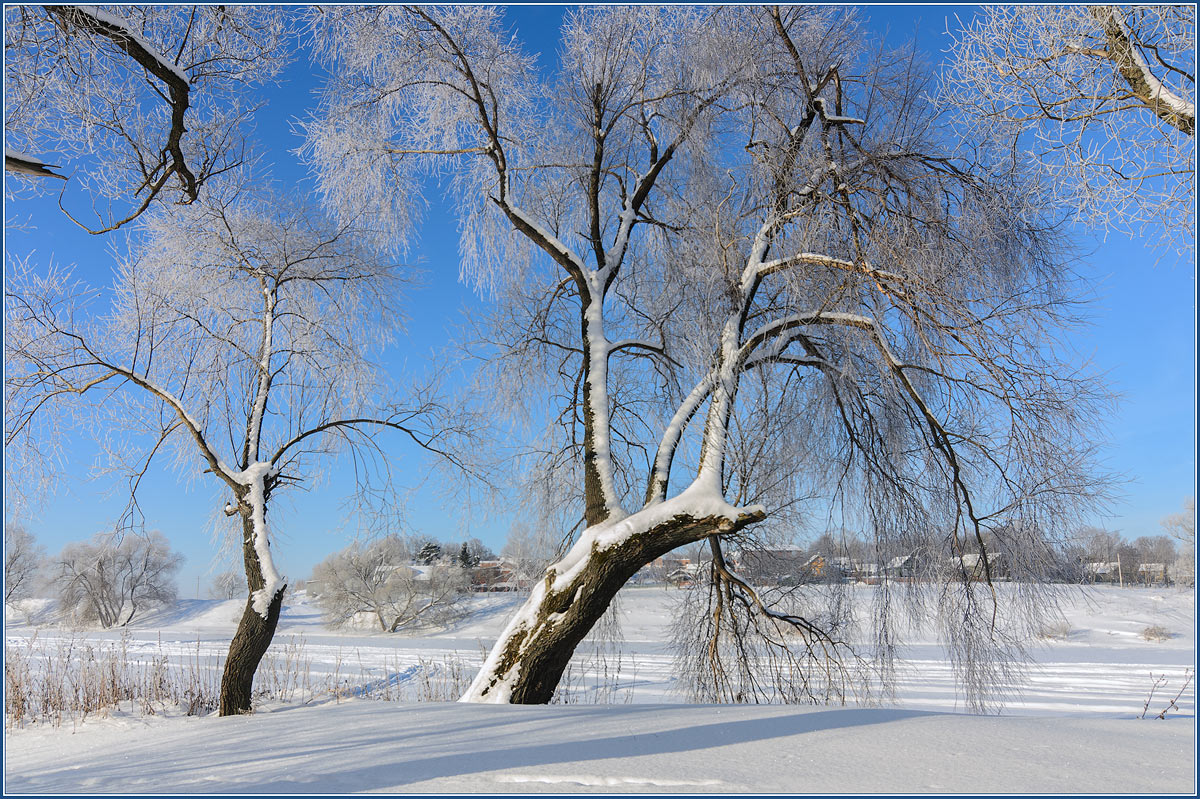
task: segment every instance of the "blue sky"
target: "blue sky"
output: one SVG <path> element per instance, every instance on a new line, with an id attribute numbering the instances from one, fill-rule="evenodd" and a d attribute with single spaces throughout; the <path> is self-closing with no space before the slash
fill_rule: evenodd
<path id="1" fill-rule="evenodd" d="M 1096 516 L 1096 523 L 1131 537 L 1160 534 L 1159 518 L 1176 510 L 1195 487 L 1195 264 L 1116 235 L 1101 242 L 1079 231 L 1079 245 L 1088 254 L 1082 269 L 1094 285 L 1096 301 L 1087 311 L 1092 323 L 1071 341 L 1080 356 L 1104 371 L 1122 399 L 1108 426 L 1110 439 L 1104 450 L 1106 467 L 1128 479 L 1110 517 Z M 486 301 L 458 282 L 457 235 L 451 216 L 432 204 L 418 243 L 406 259 L 424 271 L 424 286 L 410 292 L 408 332 L 388 363 L 419 371 L 432 352 L 447 344 L 451 330 Z M 161 468 L 140 497 L 148 528 L 161 530 L 186 557 L 180 585 L 184 595 L 203 594 L 213 574 L 225 566 L 207 532 L 217 487 L 209 475 L 182 483 L 174 472 Z M 82 432 L 67 443 L 69 477 L 34 518 L 22 520 L 50 552 L 109 528 L 123 506 L 122 481 L 82 479 L 95 459 L 95 449 Z M 345 529 L 341 502 L 348 488 L 336 479 L 308 494 L 294 494 L 272 508 L 276 556 L 286 576 L 301 580 L 321 558 L 348 543 L 352 530 Z M 5 218 L 27 219 L 36 229 L 8 235 L 6 245 L 15 254 L 37 250 L 36 260 L 78 264 L 76 275 L 100 287 L 109 284 L 112 262 L 105 252 L 121 237 L 94 238 L 78 230 L 59 214 L 55 196 L 11 203 Z M 257 135 L 275 180 L 303 191 L 312 186 L 291 150 L 301 144 L 292 121 L 305 115 L 320 77 L 302 54 L 257 118 Z M 429 486 L 420 486 L 427 460 L 398 441 L 395 452 L 404 482 L 413 487 L 406 514 L 411 530 L 445 539 L 476 536 L 499 551 L 507 534 L 511 517 L 492 508 L 478 508 L 468 517 L 459 509 L 441 507 Z M 915 36 L 919 46 L 935 61 L 947 45 L 945 27 L 972 15 L 967 6 L 876 6 L 863 9 L 866 26 L 897 43 Z M 541 67 L 553 69 L 557 25 L 563 6 L 525 6 L 508 10 L 528 48 L 542 51 Z M 68 192 L 78 208 L 87 198 Z"/>

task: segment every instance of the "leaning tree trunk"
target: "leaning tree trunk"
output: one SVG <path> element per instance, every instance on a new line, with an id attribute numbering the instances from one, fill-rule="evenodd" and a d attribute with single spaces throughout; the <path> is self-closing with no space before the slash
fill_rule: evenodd
<path id="1" fill-rule="evenodd" d="M 243 552 L 249 595 L 237 630 L 230 646 L 220 687 L 219 716 L 226 716 L 250 712 L 254 674 L 273 638 L 280 614 L 285 587 L 279 589 L 272 598 L 265 618 L 253 608 L 254 592 L 264 588 L 265 581 L 257 553 L 254 546 L 255 534 L 253 522 L 248 514 L 243 519 Z"/>
<path id="2" fill-rule="evenodd" d="M 671 550 L 714 534 L 729 534 L 765 517 L 760 509 L 730 515 L 700 515 L 681 508 L 674 514 L 661 513 L 668 502 L 640 512 L 604 530 L 586 533 L 563 562 L 552 566 L 499 638 L 474 681 L 460 701 L 523 704 L 548 704 L 576 647 L 603 615 L 618 591 L 638 569 Z M 626 529 L 628 536 L 618 533 L 624 524 Z"/>

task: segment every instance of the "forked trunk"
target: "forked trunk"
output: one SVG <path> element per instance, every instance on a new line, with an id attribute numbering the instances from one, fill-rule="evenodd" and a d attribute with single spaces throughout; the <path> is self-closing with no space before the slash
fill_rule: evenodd
<path id="1" fill-rule="evenodd" d="M 664 519 L 657 513 L 655 522 L 609 546 L 604 546 L 604 533 L 594 536 L 585 535 L 563 562 L 551 568 L 498 640 L 473 683 L 460 701 L 523 704 L 540 704 L 549 702 L 575 649 L 608 608 L 618 591 L 637 570 L 665 553 L 714 533 L 731 533 L 763 517 L 761 510 L 736 515 L 695 515 L 682 511 Z M 637 521 L 644 511 L 617 524 L 638 526 Z"/>
<path id="2" fill-rule="evenodd" d="M 243 516 L 243 552 L 249 595 L 237 630 L 230 646 L 221 683 L 219 706 L 219 716 L 226 716 L 250 712 L 252 708 L 252 692 L 254 675 L 260 662 L 270 645 L 278 623 L 285 587 L 279 589 L 271 599 L 265 618 L 253 608 L 254 593 L 266 585 L 254 542 L 255 533 L 252 518 Z"/>

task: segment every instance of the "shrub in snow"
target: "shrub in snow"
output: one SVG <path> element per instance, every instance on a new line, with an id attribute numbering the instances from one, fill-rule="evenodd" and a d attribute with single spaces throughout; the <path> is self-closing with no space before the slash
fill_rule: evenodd
<path id="1" fill-rule="evenodd" d="M 1069 623 L 1064 620 L 1059 620 L 1055 621 L 1048 621 L 1042 624 L 1039 633 L 1039 637 L 1047 639 L 1060 640 L 1064 640 L 1069 637 L 1071 630 Z"/>
<path id="2" fill-rule="evenodd" d="M 1160 625 L 1151 625 L 1144 628 L 1141 632 L 1141 637 L 1147 641 L 1156 642 L 1166 641 L 1172 637 L 1172 633 L 1166 628 Z"/>

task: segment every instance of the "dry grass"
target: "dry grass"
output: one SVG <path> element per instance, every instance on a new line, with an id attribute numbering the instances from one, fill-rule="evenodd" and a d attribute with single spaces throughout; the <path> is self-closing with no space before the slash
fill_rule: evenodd
<path id="1" fill-rule="evenodd" d="M 1166 628 L 1160 625 L 1151 625 L 1144 628 L 1141 632 L 1141 637 L 1148 641 L 1155 642 L 1159 642 L 1168 640 L 1172 637 L 1172 633 Z"/>
<path id="2" fill-rule="evenodd" d="M 1058 620 L 1056 621 L 1049 621 L 1041 625 L 1038 634 L 1039 638 L 1054 640 L 1066 640 L 1069 636 L 1071 632 L 1071 626 L 1064 620 Z"/>
<path id="3" fill-rule="evenodd" d="M 168 714 L 205 715 L 217 711 L 223 658 L 197 641 L 181 652 L 178 643 L 167 646 L 134 641 L 126 631 L 116 640 L 89 640 L 85 632 L 66 630 L 64 636 L 40 640 L 37 631 L 28 638 L 10 638 L 5 646 L 5 727 L 76 724 L 91 717 L 121 714 L 145 715 Z M 254 701 L 289 704 L 362 699 L 402 702 L 452 702 L 466 691 L 478 665 L 455 655 L 403 661 L 398 652 L 381 667 L 364 664 L 356 650 L 339 651 L 334 662 L 315 669 L 303 635 L 278 637 L 260 665 L 254 681 Z M 633 701 L 633 683 L 622 671 L 631 665 L 616 647 L 585 647 L 567 668 L 553 702 L 609 704 Z"/>
<path id="4" fill-rule="evenodd" d="M 455 702 L 466 690 L 473 675 L 473 669 L 457 656 L 445 656 L 440 659 L 418 657 L 416 664 L 402 665 L 397 657 L 380 669 L 371 669 L 360 666 L 359 681 L 352 684 L 346 679 L 332 691 L 335 701 L 350 697 L 403 702 Z"/>
<path id="5" fill-rule="evenodd" d="M 103 714 L 124 703 L 130 703 L 143 715 L 152 715 L 175 704 L 202 713 L 206 694 L 215 695 L 215 686 L 207 684 L 205 670 L 197 668 L 180 670 L 170 668 L 167 656 L 161 652 L 138 658 L 129 651 L 130 637 L 126 634 L 114 642 L 92 643 L 74 633 L 47 649 L 39 648 L 36 634 L 23 645 L 5 645 L 5 719 L 8 726 L 29 723 L 47 723 L 58 727 L 65 722 L 79 722 L 92 715 Z"/>
<path id="6" fill-rule="evenodd" d="M 194 651 L 172 664 L 160 641 L 156 652 L 140 653 L 131 652 L 129 635 L 125 633 L 116 641 L 91 642 L 74 631 L 50 647 L 40 646 L 36 631 L 26 642 L 5 644 L 5 724 L 9 727 L 30 724 L 59 725 L 82 722 L 90 716 L 109 715 L 117 708 L 142 715 L 153 715 L 170 710 L 190 715 L 203 715 L 217 710 L 223 658 L 202 654 L 199 640 Z M 310 701 L 320 692 L 310 681 L 309 661 L 304 655 L 304 638 L 294 636 L 266 654 L 255 680 L 255 699 L 285 702 Z"/>

